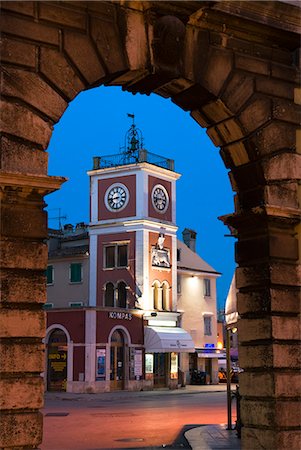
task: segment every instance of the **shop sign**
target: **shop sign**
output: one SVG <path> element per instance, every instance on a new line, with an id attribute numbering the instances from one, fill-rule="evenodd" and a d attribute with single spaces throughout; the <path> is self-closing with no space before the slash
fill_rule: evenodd
<path id="1" fill-rule="evenodd" d="M 105 378 L 105 362 L 106 350 L 104 349 L 97 349 L 96 352 L 96 359 L 97 363 L 96 368 L 96 379 L 100 380 Z"/>
<path id="2" fill-rule="evenodd" d="M 67 355 L 64 351 L 64 353 L 49 353 L 48 357 L 50 361 L 51 360 L 65 360 L 67 359 Z"/>
<path id="3" fill-rule="evenodd" d="M 132 315 L 131 313 L 119 312 L 113 311 L 109 311 L 108 314 L 108 318 L 112 319 L 129 320 L 129 321 L 132 320 Z"/>
<path id="4" fill-rule="evenodd" d="M 136 349 L 134 357 L 134 370 L 135 378 L 139 380 L 142 376 L 143 372 L 142 367 L 142 350 L 140 350 Z"/>

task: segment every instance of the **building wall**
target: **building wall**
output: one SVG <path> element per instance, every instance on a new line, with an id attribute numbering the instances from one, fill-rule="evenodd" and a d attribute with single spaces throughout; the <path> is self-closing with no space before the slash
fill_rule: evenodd
<path id="1" fill-rule="evenodd" d="M 98 220 L 114 219 L 118 218 L 129 217 L 134 217 L 136 214 L 136 175 L 118 176 L 112 176 L 114 177 L 105 179 L 98 180 Z M 108 211 L 105 204 L 105 195 L 106 191 L 111 185 L 117 183 L 122 183 L 128 188 L 129 192 L 129 200 L 126 206 L 122 210 L 114 212 Z"/>
<path id="2" fill-rule="evenodd" d="M 155 177 L 150 175 L 148 179 L 148 190 L 149 194 L 148 211 L 149 217 L 165 221 L 172 222 L 172 210 L 174 206 L 172 200 L 172 183 L 161 178 Z M 151 200 L 151 196 L 153 187 L 158 184 L 164 186 L 168 193 L 169 199 L 169 205 L 167 209 L 164 213 L 159 213 L 154 207 Z"/>
<path id="3" fill-rule="evenodd" d="M 115 233 L 100 235 L 97 238 L 97 268 L 96 272 L 97 276 L 97 280 L 92 282 L 97 282 L 97 306 L 104 306 L 104 287 L 107 282 L 111 282 L 116 285 L 117 281 L 124 281 L 129 287 L 128 295 L 129 307 L 134 307 L 136 287 L 135 276 L 135 232 L 130 232 L 128 233 Z M 117 242 L 128 242 L 128 267 L 126 268 L 104 269 L 104 245 Z"/>
<path id="4" fill-rule="evenodd" d="M 83 302 L 84 305 L 88 305 L 89 291 L 89 258 L 88 256 L 84 258 L 80 257 L 61 260 L 49 260 L 47 265 L 53 265 L 54 269 L 54 280 L 53 284 L 47 286 L 47 303 L 53 303 L 55 308 L 62 308 L 69 307 L 69 302 Z M 69 269 L 71 263 L 82 263 L 82 282 L 78 283 L 71 283 L 69 277 Z"/>
<path id="5" fill-rule="evenodd" d="M 205 276 L 193 276 L 180 273 L 181 293 L 178 294 L 178 310 L 183 311 L 182 316 L 181 324 L 184 329 L 190 333 L 195 343 L 195 346 L 200 348 L 204 347 L 206 343 L 214 344 L 216 347 L 217 341 L 216 303 L 216 281 L 215 277 Z M 211 336 L 204 336 L 204 316 L 207 312 L 212 318 L 212 332 Z M 207 278 L 211 280 L 211 297 L 204 297 L 203 285 L 204 278 Z"/>

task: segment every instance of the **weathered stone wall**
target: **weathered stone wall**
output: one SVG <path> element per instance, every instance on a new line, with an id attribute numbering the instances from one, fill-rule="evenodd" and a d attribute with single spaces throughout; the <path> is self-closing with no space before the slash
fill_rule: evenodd
<path id="1" fill-rule="evenodd" d="M 1 217 L 1 274 L 2 286 L 1 309 L 1 422 L 0 448 L 37 448 L 42 439 L 42 420 L 39 412 L 42 402 L 43 339 L 45 331 L 44 315 L 41 306 L 45 300 L 45 269 L 47 262 L 46 238 L 47 227 L 43 196 L 60 186 L 64 180 L 47 176 L 47 148 L 54 123 L 60 119 L 69 102 L 82 90 L 103 84 L 118 85 L 131 92 L 155 93 L 167 97 L 186 111 L 203 127 L 220 151 L 235 192 L 235 212 L 222 220 L 237 230 L 236 260 L 239 266 L 237 273 L 240 349 L 240 361 L 245 370 L 240 381 L 242 396 L 243 448 L 299 449 L 300 411 L 298 401 L 300 354 L 300 271 L 298 251 L 300 204 L 298 197 L 298 180 L 300 176 L 300 146 L 297 142 L 297 128 L 300 122 L 299 55 L 300 29 L 300 8 L 280 2 L 171 2 L 8 2 L 2 1 L 2 78 Z"/>

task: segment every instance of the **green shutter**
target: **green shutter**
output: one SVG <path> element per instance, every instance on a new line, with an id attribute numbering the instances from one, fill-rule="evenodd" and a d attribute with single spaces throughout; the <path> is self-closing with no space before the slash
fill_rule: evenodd
<path id="1" fill-rule="evenodd" d="M 47 278 L 47 284 L 53 284 L 53 267 L 54 266 L 51 265 L 47 266 L 46 274 Z"/>
<path id="2" fill-rule="evenodd" d="M 70 279 L 71 283 L 81 282 L 82 280 L 82 276 L 81 278 L 82 272 L 81 267 L 82 269 L 82 264 L 80 263 L 71 263 L 70 268 Z"/>

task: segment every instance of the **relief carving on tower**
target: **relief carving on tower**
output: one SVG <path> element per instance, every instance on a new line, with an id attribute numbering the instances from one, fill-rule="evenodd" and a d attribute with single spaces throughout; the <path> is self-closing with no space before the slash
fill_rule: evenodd
<path id="1" fill-rule="evenodd" d="M 164 248 L 165 235 L 162 233 L 160 233 L 158 239 L 157 243 L 154 247 L 153 245 L 151 251 L 151 256 L 152 266 L 163 268 L 169 268 L 171 267 L 170 260 L 170 250 L 166 248 Z"/>

